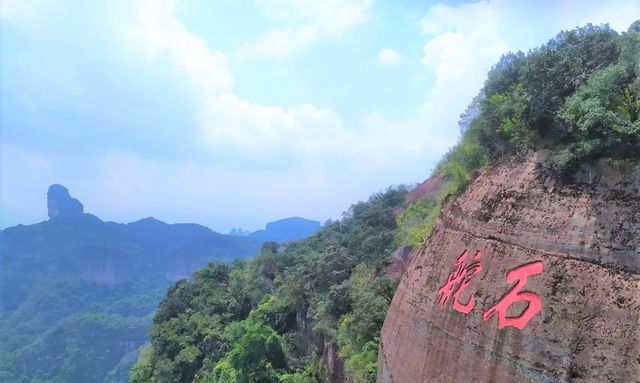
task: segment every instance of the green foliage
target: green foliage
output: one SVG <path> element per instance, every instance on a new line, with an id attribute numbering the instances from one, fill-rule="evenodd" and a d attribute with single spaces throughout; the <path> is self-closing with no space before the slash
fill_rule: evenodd
<path id="1" fill-rule="evenodd" d="M 377 362 L 379 341 L 379 337 L 375 336 L 363 345 L 358 352 L 353 352 L 348 345 L 344 345 L 345 349 L 341 351 L 341 356 L 345 357 L 346 361 L 346 370 L 351 373 L 354 383 L 374 382 L 376 381 L 377 369 Z"/>
<path id="2" fill-rule="evenodd" d="M 152 359 L 153 349 L 148 345 L 141 347 L 139 354 L 138 359 L 135 365 L 131 368 L 129 378 L 129 383 L 136 383 L 155 382 L 152 376 L 153 370 Z"/>
<path id="3" fill-rule="evenodd" d="M 348 291 L 352 309 L 347 313 L 341 316 L 338 334 L 339 355 L 345 359 L 346 369 L 353 377 L 355 382 L 368 382 L 375 381 L 377 365 L 378 337 L 396 286 L 396 282 L 364 265 L 358 265 L 347 283 Z"/>
<path id="4" fill-rule="evenodd" d="M 427 238 L 440 211 L 438 204 L 434 199 L 429 198 L 416 201 L 409 205 L 397 218 L 398 226 L 397 237 L 396 242 L 400 245 L 405 245 L 418 246 Z"/>
<path id="5" fill-rule="evenodd" d="M 280 377 L 280 381 L 283 383 L 315 383 L 318 381 L 314 372 L 314 364 L 309 364 L 303 370 L 292 373 L 282 374 Z"/>
<path id="6" fill-rule="evenodd" d="M 230 324 L 225 331 L 225 337 L 228 343 L 233 345 L 232 349 L 217 363 L 212 372 L 212 382 L 227 383 L 235 382 L 244 383 L 269 383 L 279 381 L 282 374 L 284 374 L 287 366 L 286 345 L 282 337 L 275 332 L 272 328 L 264 324 L 250 320 L 246 320 Z"/>
<path id="7" fill-rule="evenodd" d="M 640 34 L 631 27 L 629 33 L 619 35 L 607 26 L 588 26 L 561 33 L 546 44 L 525 54 L 521 52 L 507 54 L 492 68 L 481 92 L 472 102 L 460 119 L 461 139 L 441 160 L 434 172 L 444 174 L 444 182 L 435 198 L 413 202 L 398 218 L 397 245 L 418 245 L 428 236 L 446 197 L 462 192 L 483 167 L 491 161 L 543 148 L 550 149 L 552 153 L 546 165 L 560 174 L 565 175 L 585 161 L 600 158 L 623 159 L 640 159 L 640 79 Z"/>
<path id="8" fill-rule="evenodd" d="M 11 227 L 1 231 L 0 262 L 0 382 L 83 383 L 89 382 L 118 383 L 126 381 L 129 368 L 136 359 L 137 349 L 149 340 L 147 334 L 153 315 L 171 282 L 167 278 L 166 270 L 172 270 L 169 254 L 189 246 L 189 250 L 202 254 L 204 259 L 218 256 L 223 259 L 257 254 L 260 243 L 247 238 L 221 236 L 197 225 L 170 225 L 150 219 L 127 225 L 106 222 L 87 214 L 78 217 L 58 218 L 32 225 Z M 187 259 L 190 264 L 206 264 L 202 258 L 192 256 Z M 194 241 L 205 238 L 205 243 Z"/>
<path id="9" fill-rule="evenodd" d="M 419 246 L 429 235 L 447 197 L 462 192 L 482 167 L 486 166 L 489 161 L 486 151 L 477 140 L 477 132 L 472 126 L 475 122 L 475 110 L 478 106 L 477 100 L 469 108 L 461 118 L 461 125 L 463 136 L 459 143 L 450 150 L 436 167 L 434 174 L 439 173 L 443 175 L 443 182 L 435 195 L 413 202 L 397 217 L 396 246 L 408 245 L 413 246 Z M 505 102 L 506 96 L 495 97 L 496 102 Z M 503 134 L 516 134 L 513 130 L 504 128 Z"/>
<path id="10" fill-rule="evenodd" d="M 234 290 L 230 288 L 232 279 L 230 277 L 237 268 L 231 269 L 227 264 L 213 263 L 195 273 L 191 281 L 182 280 L 170 289 L 155 315 L 150 333 L 153 349 L 150 363 L 153 367 L 152 378 L 159 382 L 193 381 L 197 374 L 204 366 L 211 367 L 227 350 L 228 345 L 225 335 L 225 325 L 243 318 L 245 314 L 242 306 L 234 303 L 244 298 L 234 295 Z M 236 263 L 233 267 L 242 267 L 242 263 Z"/>
<path id="11" fill-rule="evenodd" d="M 566 128 L 575 137 L 575 141 L 560 148 L 552 159 L 552 166 L 562 169 L 575 167 L 577 163 L 592 158 L 610 157 L 615 158 L 631 158 L 639 156 L 640 146 L 640 121 L 638 117 L 640 110 L 640 81 L 637 74 L 638 65 L 630 65 L 626 63 L 619 63 L 607 67 L 594 73 L 585 85 L 578 89 L 576 93 L 568 98 L 559 115 L 567 124 Z"/>
<path id="12" fill-rule="evenodd" d="M 547 165 L 560 174 L 567 174 L 585 161 L 603 158 L 640 158 L 639 93 L 638 69 L 640 61 L 639 48 L 640 35 L 631 27 L 630 32 L 619 35 L 607 26 L 590 25 L 561 33 L 546 44 L 525 54 L 521 52 L 506 54 L 491 70 L 480 94 L 471 105 L 474 114 L 464 120 L 466 124 L 461 141 L 451 152 L 461 151 L 460 146 L 477 146 L 491 160 L 523 153 L 529 150 L 550 149 L 552 154 Z M 445 158 L 439 170 L 445 170 L 463 187 L 472 170 L 479 168 Z"/>
<path id="13" fill-rule="evenodd" d="M 282 246 L 266 243 L 257 257 L 247 262 L 236 262 L 230 266 L 213 264 L 195 273 L 191 280 L 178 282 L 167 294 L 156 314 L 150 331 L 152 352 L 144 354 L 132 370 L 130 382 L 302 382 L 317 382 L 320 368 L 316 345 L 318 341 L 340 346 L 349 372 L 365 381 L 375 376 L 375 353 L 373 349 L 397 282 L 384 276 L 384 267 L 398 229 L 393 211 L 403 203 L 407 190 L 401 187 L 387 190 L 351 207 L 340 221 L 327 223 L 320 231 L 307 239 Z"/>
<path id="14" fill-rule="evenodd" d="M 438 199 L 440 200 L 450 194 L 454 194 L 462 191 L 475 176 L 478 170 L 488 163 L 488 158 L 484 149 L 474 138 L 474 131 L 470 129 L 465 135 L 461 141 L 448 152 L 436 168 L 436 172 L 441 172 L 445 175 L 446 183 L 441 189 Z"/>
<path id="15" fill-rule="evenodd" d="M 259 256 L 250 261 L 234 263 L 231 267 L 213 264 L 194 275 L 193 280 L 180 282 L 170 290 L 155 316 L 150 334 L 152 351 L 143 354 L 132 371 L 131 382 L 287 382 L 314 382 L 325 375 L 318 347 L 336 347 L 355 383 L 375 381 L 379 333 L 397 282 L 384 273 L 389 253 L 399 245 L 418 245 L 428 236 L 445 200 L 465 189 L 482 168 L 492 161 L 543 148 L 552 150 L 549 166 L 563 173 L 585 160 L 607 157 L 617 160 L 640 157 L 638 129 L 638 45 L 640 38 L 635 27 L 621 36 L 607 26 L 588 26 L 571 31 L 563 32 L 543 46 L 526 54 L 521 52 L 505 55 L 490 72 L 484 88 L 460 118 L 461 138 L 437 166 L 435 172 L 443 175 L 444 180 L 437 194 L 411 204 L 396 219 L 394 212 L 402 208 L 407 188 L 389 189 L 351 207 L 339 221 L 329 222 L 318 232 L 307 239 L 282 246 L 270 243 L 264 245 Z"/>

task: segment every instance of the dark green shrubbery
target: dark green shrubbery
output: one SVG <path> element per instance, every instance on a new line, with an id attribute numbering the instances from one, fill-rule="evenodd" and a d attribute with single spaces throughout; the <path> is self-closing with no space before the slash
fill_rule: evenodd
<path id="1" fill-rule="evenodd" d="M 339 346 L 339 353 L 345 360 L 347 369 L 358 383 L 375 380 L 378 335 L 397 282 L 385 275 L 384 270 L 397 228 L 393 210 L 401 205 L 407 192 L 406 188 L 395 188 L 371 197 L 369 201 L 353 205 L 340 221 L 328 222 L 323 229 L 308 239 L 290 243 L 282 247 L 275 243 L 266 243 L 257 257 L 250 261 L 238 261 L 231 265 L 213 264 L 195 273 L 192 279 L 180 281 L 170 290 L 157 311 L 150 331 L 151 347 L 143 349 L 130 377 L 130 383 L 153 382 L 316 382 L 324 372 L 316 354 L 318 340 Z"/>
<path id="2" fill-rule="evenodd" d="M 529 150 L 550 149 L 552 154 L 547 165 L 552 169 L 565 174 L 573 170 L 583 162 L 600 158 L 635 159 L 640 158 L 640 132 L 638 118 L 640 106 L 640 83 L 638 79 L 640 68 L 640 34 L 632 31 L 620 35 L 607 26 L 588 26 L 561 33 L 546 44 L 525 54 L 521 52 L 506 54 L 492 69 L 478 99 L 474 101 L 477 114 L 470 122 L 459 145 L 478 142 L 489 159 L 519 154 Z M 441 167 L 450 166 L 448 157 Z M 451 154 L 461 150 L 455 147 Z"/>

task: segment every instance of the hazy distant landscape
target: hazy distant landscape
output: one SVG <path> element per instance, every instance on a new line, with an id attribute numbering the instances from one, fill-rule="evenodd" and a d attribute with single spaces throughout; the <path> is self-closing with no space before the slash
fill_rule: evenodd
<path id="1" fill-rule="evenodd" d="M 198 224 L 168 224 L 150 217 L 126 224 L 105 222 L 93 215 L 84 213 L 83 205 L 61 185 L 52 185 L 43 197 L 42 207 L 48 206 L 49 220 L 37 224 L 16 226 L 0 231 L 0 331 L 3 335 L 0 351 L 0 377 L 7 382 L 30 381 L 91 382 L 127 382 L 128 370 L 137 358 L 137 349 L 148 341 L 147 333 L 154 313 L 167 288 L 180 279 L 189 278 L 193 272 L 213 261 L 226 262 L 255 256 L 265 241 L 283 242 L 303 238 L 321 228 L 318 222 L 294 218 L 267 224 L 267 228 L 241 237 L 220 234 Z"/>
<path id="2" fill-rule="evenodd" d="M 0 0 L 0 383 L 640 383 L 640 0 L 501 1 L 282 0 L 230 1 L 174 0 L 82 1 Z"/>

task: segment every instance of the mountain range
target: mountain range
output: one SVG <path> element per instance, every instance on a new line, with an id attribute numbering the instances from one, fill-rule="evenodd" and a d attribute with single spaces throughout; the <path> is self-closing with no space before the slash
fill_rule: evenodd
<path id="1" fill-rule="evenodd" d="M 147 341 L 147 333 L 153 313 L 168 287 L 178 280 L 190 277 L 191 273 L 212 261 L 228 262 L 256 255 L 264 242 L 296 239 L 321 225 L 317 222 L 296 218 L 268 224 L 259 236 L 234 236 L 221 234 L 199 224 L 169 224 L 151 217 L 125 224 L 103 221 L 94 215 L 85 213 L 82 203 L 70 195 L 68 189 L 61 185 L 52 185 L 47 192 L 48 220 L 36 224 L 11 227 L 0 231 L 0 358 L 0 382 L 44 381 L 81 382 L 116 382 L 125 380 L 129 366 L 134 360 L 138 347 Z"/>

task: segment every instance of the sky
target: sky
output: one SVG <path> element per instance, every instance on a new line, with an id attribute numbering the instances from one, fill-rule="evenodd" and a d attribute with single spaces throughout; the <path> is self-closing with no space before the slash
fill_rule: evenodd
<path id="1" fill-rule="evenodd" d="M 536 48 L 561 31 L 589 23 L 607 23 L 622 32 L 640 15 L 640 0 L 586 1 L 451 1 L 369 0 L 139 1 L 1 0 L 0 9 L 0 228 L 46 220 L 46 190 L 51 183 L 63 184 L 84 204 L 85 210 L 109 221 L 128 222 L 151 216 L 169 222 L 196 222 L 224 233 L 237 226 L 253 231 L 278 218 L 299 216 L 322 221 L 339 218 L 350 205 L 392 185 L 411 184 L 428 178 L 440 157 L 459 139 L 458 117 L 482 87 L 487 72 L 504 52 Z"/>

